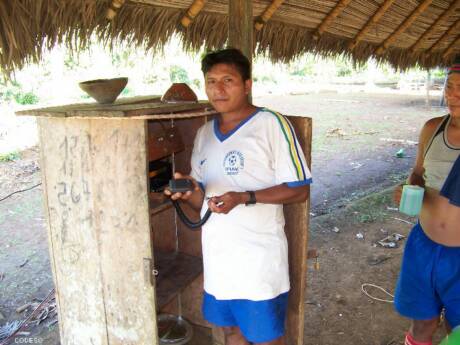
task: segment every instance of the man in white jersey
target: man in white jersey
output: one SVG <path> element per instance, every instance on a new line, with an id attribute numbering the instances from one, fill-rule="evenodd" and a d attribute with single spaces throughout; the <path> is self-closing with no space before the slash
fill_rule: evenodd
<path id="1" fill-rule="evenodd" d="M 460 60 L 450 68 L 446 85 L 445 95 L 449 112 L 447 116 L 430 119 L 423 127 L 420 135 L 418 151 L 415 164 L 407 183 L 425 187 L 425 193 L 419 223 L 414 226 L 406 243 L 400 275 L 395 294 L 395 307 L 399 313 L 411 319 L 412 323 L 405 340 L 405 345 L 431 345 L 433 335 L 437 328 L 441 311 L 444 307 L 448 331 L 460 326 Z M 401 196 L 401 186 L 395 190 L 395 200 L 398 204 Z"/>
<path id="2" fill-rule="evenodd" d="M 311 175 L 291 124 L 284 116 L 270 110 L 252 105 L 248 99 L 252 85 L 249 60 L 237 49 L 226 49 L 205 55 L 202 62 L 206 91 L 209 101 L 219 113 L 217 117 L 200 128 L 195 139 L 191 163 L 192 169 L 189 177 L 176 173 L 175 178 L 192 178 L 195 184 L 193 192 L 172 194 L 170 198 L 187 202 L 203 214 L 209 208 L 213 213 L 202 229 L 204 277 L 203 315 L 208 321 L 223 328 L 227 345 L 240 345 L 255 344 L 284 345 L 284 331 L 289 285 L 287 242 L 284 230 L 283 204 L 305 201 L 308 196 L 308 186 L 311 182 Z"/>

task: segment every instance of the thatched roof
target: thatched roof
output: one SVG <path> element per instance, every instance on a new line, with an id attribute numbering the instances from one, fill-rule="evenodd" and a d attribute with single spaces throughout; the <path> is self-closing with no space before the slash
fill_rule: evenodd
<path id="1" fill-rule="evenodd" d="M 388 61 L 394 66 L 404 69 L 417 64 L 422 67 L 447 66 L 460 51 L 460 0 L 285 0 L 255 36 L 257 52 L 267 54 L 273 61 L 288 61 L 305 52 L 312 52 L 327 56 L 344 53 L 361 63 L 373 55 L 380 61 Z M 77 50 L 89 44 L 93 34 L 109 45 L 120 40 L 155 49 L 161 47 L 175 32 L 182 37 L 185 49 L 198 49 L 204 45 L 210 49 L 225 47 L 228 34 L 227 23 L 228 0 L 208 0 L 204 7 L 187 29 L 182 28 L 179 23 L 193 0 L 127 0 L 112 21 L 106 20 L 106 11 L 112 1 L 105 0 L 0 0 L 0 65 L 4 73 L 21 67 L 27 62 L 38 61 L 44 51 L 63 41 Z M 253 14 L 256 22 L 272 1 L 262 0 L 253 0 Z"/>

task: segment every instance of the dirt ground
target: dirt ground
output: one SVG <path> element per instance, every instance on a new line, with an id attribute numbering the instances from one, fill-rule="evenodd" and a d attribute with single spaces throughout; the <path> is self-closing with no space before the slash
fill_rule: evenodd
<path id="1" fill-rule="evenodd" d="M 404 96 L 392 94 L 343 94 L 330 92 L 321 94 L 261 97 L 255 99 L 256 104 L 270 107 L 290 115 L 312 116 L 314 122 L 312 203 L 309 248 L 318 248 L 320 268 L 317 272 L 309 262 L 305 323 L 305 345 L 360 344 L 390 345 L 403 344 L 403 334 L 408 326 L 408 321 L 398 316 L 392 309 L 392 304 L 372 300 L 361 291 L 361 284 L 373 283 L 392 293 L 398 273 L 404 239 L 398 242 L 399 248 L 382 248 L 374 243 L 395 232 L 406 236 L 414 219 L 407 218 L 395 211 L 390 199 L 390 187 L 402 181 L 413 162 L 416 149 L 417 133 L 427 118 L 443 114 L 444 109 L 436 107 L 438 100 L 434 98 L 431 109 L 426 107 L 422 96 Z M 0 202 L 0 329 L 8 322 L 25 319 L 33 305 L 20 314 L 15 310 L 25 304 L 42 301 L 52 289 L 53 285 L 49 264 L 48 247 L 42 203 L 41 185 L 30 190 L 16 194 Z M 0 199 L 12 192 L 36 185 L 40 182 L 38 148 L 23 151 L 19 160 L 0 163 Z M 18 343 L 18 339 L 32 338 L 37 343 L 49 345 L 59 344 L 58 327 L 52 301 L 48 305 L 49 315 L 40 324 L 28 327 L 23 334 L 12 340 L 11 344 Z M 389 298 L 375 289 L 369 289 L 369 293 L 384 299 Z M 403 149 L 403 158 L 396 158 L 396 152 Z M 357 238 L 356 234 L 362 234 L 362 239 Z"/>

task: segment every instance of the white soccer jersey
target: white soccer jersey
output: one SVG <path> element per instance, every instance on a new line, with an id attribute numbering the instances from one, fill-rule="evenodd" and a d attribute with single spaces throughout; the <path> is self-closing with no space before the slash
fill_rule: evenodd
<path id="1" fill-rule="evenodd" d="M 204 186 L 205 197 L 219 196 L 229 191 L 242 192 L 250 190 L 256 191 L 284 183 L 290 186 L 299 186 L 311 183 L 311 174 L 306 164 L 304 155 L 296 138 L 292 126 L 286 118 L 279 114 L 264 108 L 258 108 L 256 112 L 243 121 L 233 130 L 225 135 L 220 132 L 217 118 L 209 122 L 200 128 L 195 139 L 191 165 L 192 169 L 191 175 Z M 235 299 L 264 300 L 273 298 L 289 290 L 287 241 L 284 231 L 283 205 L 257 203 L 251 206 L 239 205 L 226 214 L 212 214 L 208 221 L 202 228 L 202 238 L 204 273 L 204 290 L 218 299 Z M 203 216 L 207 208 L 207 202 L 205 198 L 201 212 Z"/>

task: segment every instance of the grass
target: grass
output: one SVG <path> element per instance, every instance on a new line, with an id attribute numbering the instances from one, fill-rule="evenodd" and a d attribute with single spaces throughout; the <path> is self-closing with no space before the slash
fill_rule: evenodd
<path id="1" fill-rule="evenodd" d="M 13 151 L 8 153 L 2 154 L 0 154 L 0 162 L 8 162 L 16 160 L 20 158 L 20 155 L 18 151 Z"/>
<path id="2" fill-rule="evenodd" d="M 387 179 L 394 183 L 394 184 L 398 184 L 403 183 L 406 181 L 408 174 L 409 173 L 392 173 L 394 174 L 390 174 Z"/>
<path id="3" fill-rule="evenodd" d="M 350 206 L 349 211 L 353 213 L 356 217 L 356 221 L 360 223 L 372 223 L 378 221 L 382 221 L 386 218 L 387 214 L 387 206 L 394 207 L 392 203 L 392 189 L 389 189 L 381 193 L 374 193 L 366 197 L 359 200 Z"/>

